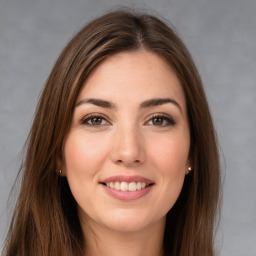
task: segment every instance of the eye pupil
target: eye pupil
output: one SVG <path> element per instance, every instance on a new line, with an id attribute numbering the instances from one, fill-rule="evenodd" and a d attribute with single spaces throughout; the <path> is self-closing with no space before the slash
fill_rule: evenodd
<path id="1" fill-rule="evenodd" d="M 92 124 L 95 125 L 100 125 L 102 122 L 102 118 L 100 117 L 93 117 L 91 120 Z"/>
<path id="2" fill-rule="evenodd" d="M 152 121 L 154 125 L 162 125 L 163 123 L 163 118 L 157 117 L 155 117 Z"/>

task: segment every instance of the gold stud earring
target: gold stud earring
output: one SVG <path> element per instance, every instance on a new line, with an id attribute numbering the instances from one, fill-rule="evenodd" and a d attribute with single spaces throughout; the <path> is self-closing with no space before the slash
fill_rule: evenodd
<path id="1" fill-rule="evenodd" d="M 60 176 L 62 174 L 62 170 L 60 168 L 59 172 Z"/>
<path id="2" fill-rule="evenodd" d="M 188 172 L 191 172 L 192 171 L 192 167 L 188 167 Z"/>

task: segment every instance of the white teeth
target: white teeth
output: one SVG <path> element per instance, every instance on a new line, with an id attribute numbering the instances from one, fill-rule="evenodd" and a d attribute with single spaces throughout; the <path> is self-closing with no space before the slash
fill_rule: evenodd
<path id="1" fill-rule="evenodd" d="M 131 182 L 130 184 L 129 182 L 129 191 L 136 191 L 136 183 L 135 182 Z"/>
<path id="2" fill-rule="evenodd" d="M 110 182 L 110 188 L 115 188 L 115 183 L 114 182 Z"/>
<path id="3" fill-rule="evenodd" d="M 126 182 L 121 182 L 120 187 L 121 191 L 127 191 L 129 187 L 128 188 L 128 183 Z"/>
<path id="4" fill-rule="evenodd" d="M 114 190 L 115 189 L 116 190 L 120 190 L 120 182 L 116 181 L 115 184 Z"/>
<path id="5" fill-rule="evenodd" d="M 142 186 L 141 182 L 137 182 L 136 189 L 139 190 L 143 187 Z"/>
<path id="6" fill-rule="evenodd" d="M 127 183 L 129 182 L 122 182 L 117 181 L 113 182 L 110 182 L 106 183 L 107 186 L 111 188 L 116 190 L 127 191 L 133 191 L 140 190 L 146 187 L 148 185 L 144 182 L 133 182 Z"/>

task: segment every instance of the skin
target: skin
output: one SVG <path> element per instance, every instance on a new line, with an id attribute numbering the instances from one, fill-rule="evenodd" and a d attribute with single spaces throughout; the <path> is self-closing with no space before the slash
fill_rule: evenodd
<path id="1" fill-rule="evenodd" d="M 78 97 L 70 131 L 67 135 L 64 146 L 64 159 L 60 164 L 62 175 L 67 176 L 71 191 L 78 205 L 79 217 L 86 241 L 87 248 L 86 255 L 130 255 L 145 255 L 158 256 L 162 254 L 162 244 L 166 215 L 178 198 L 190 163 L 189 158 L 190 136 L 185 97 L 179 80 L 171 68 L 162 58 L 155 54 L 147 51 L 142 50 L 137 52 L 123 52 L 110 56 L 95 68 L 86 81 Z M 149 192 L 141 198 L 134 200 L 119 200 L 110 195 L 99 182 L 114 175 L 123 175 L 128 176 L 139 175 L 152 180 L 154 184 Z M 141 107 L 141 103 L 155 98 L 160 99 L 170 98 L 174 101 L 155 106 Z M 105 106 L 98 106 L 85 100 L 90 98 L 103 100 L 115 105 L 113 109 Z M 88 115 L 96 115 L 103 116 L 94 122 Z M 158 115 L 160 119 L 154 119 L 153 115 Z"/>

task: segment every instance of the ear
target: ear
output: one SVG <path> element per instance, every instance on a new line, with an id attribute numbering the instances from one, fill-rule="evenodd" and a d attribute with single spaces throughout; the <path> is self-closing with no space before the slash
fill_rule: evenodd
<path id="1" fill-rule="evenodd" d="M 188 166 L 185 173 L 187 175 L 193 170 L 191 166 Z"/>
<path id="2" fill-rule="evenodd" d="M 193 163 L 189 158 L 186 165 L 186 167 L 185 174 L 188 175 L 193 169 Z"/>
<path id="3" fill-rule="evenodd" d="M 66 176 L 66 168 L 65 163 L 61 156 L 60 155 L 57 159 L 56 164 L 57 168 L 56 172 L 58 173 L 56 174 L 63 177 Z"/>

